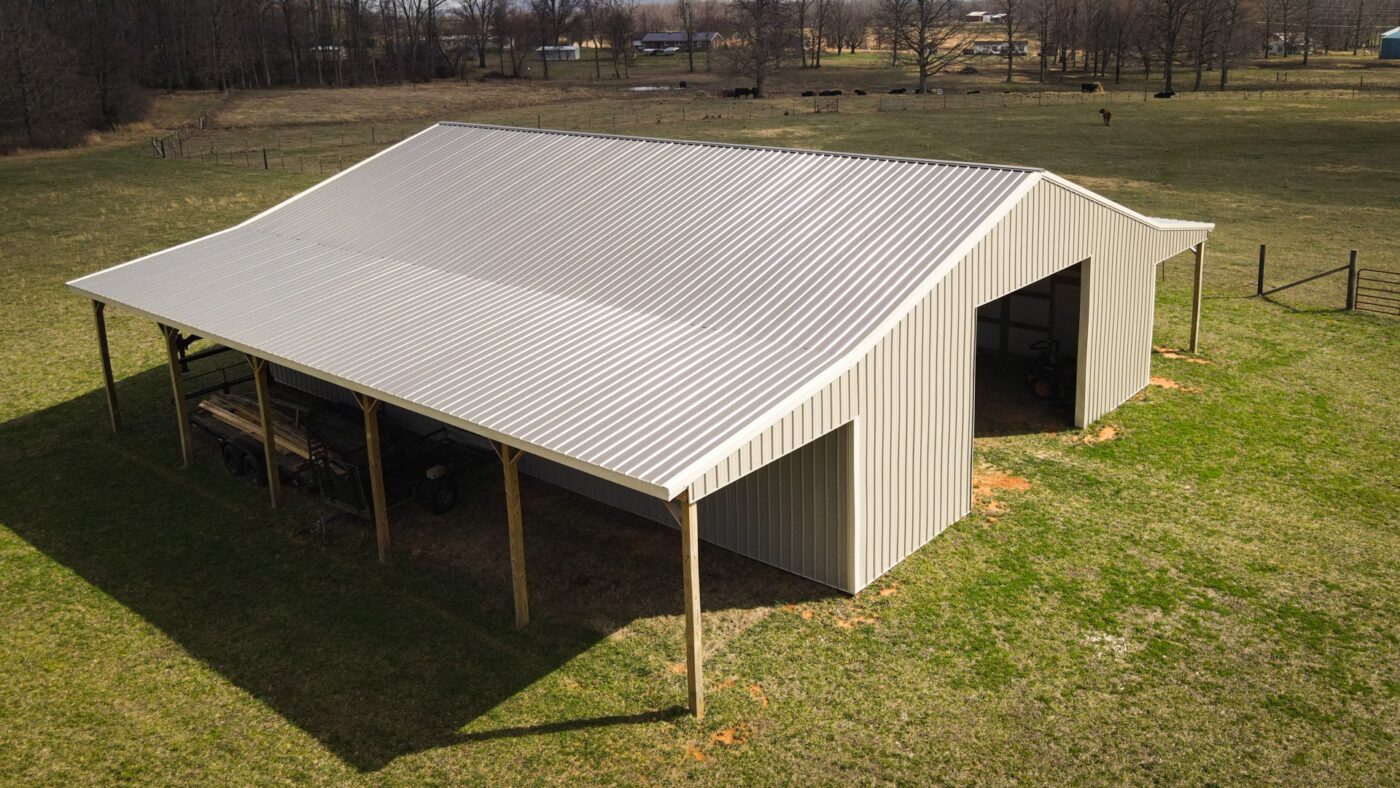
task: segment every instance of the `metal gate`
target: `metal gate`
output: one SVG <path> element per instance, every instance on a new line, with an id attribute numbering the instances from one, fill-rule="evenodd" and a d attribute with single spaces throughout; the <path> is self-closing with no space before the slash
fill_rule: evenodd
<path id="1" fill-rule="evenodd" d="M 1371 269 L 1358 269 L 1356 279 L 1355 292 L 1353 304 L 1355 309 L 1400 316 L 1400 272 Z"/>

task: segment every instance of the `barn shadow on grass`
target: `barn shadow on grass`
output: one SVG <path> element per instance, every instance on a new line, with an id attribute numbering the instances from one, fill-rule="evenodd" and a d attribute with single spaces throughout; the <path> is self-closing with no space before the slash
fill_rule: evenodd
<path id="1" fill-rule="evenodd" d="M 270 511 L 264 493 L 224 473 L 211 442 L 201 442 L 194 467 L 179 469 L 165 373 L 156 368 L 119 382 L 125 430 L 111 436 L 100 391 L 0 424 L 0 521 L 29 543 L 158 628 L 190 656 L 207 664 L 360 771 L 376 771 L 401 756 L 440 747 L 617 725 L 653 724 L 684 715 L 684 678 L 666 669 L 668 660 L 683 660 L 680 540 L 676 532 L 529 479 L 522 480 L 533 623 L 523 631 L 513 630 L 503 497 L 499 466 L 486 465 L 465 483 L 464 506 L 444 517 L 394 515 L 395 558 L 387 568 L 374 563 L 370 529 L 352 525 L 324 540 L 292 535 L 315 518 L 319 505 L 312 496 L 289 491 L 283 510 Z M 528 705 L 545 710 L 496 728 L 463 728 L 634 621 L 660 618 L 646 625 L 662 632 L 666 645 L 645 679 L 657 685 L 650 702 L 582 688 L 581 700 Z M 701 586 L 706 619 L 832 596 L 837 592 L 713 547 L 701 551 Z"/>

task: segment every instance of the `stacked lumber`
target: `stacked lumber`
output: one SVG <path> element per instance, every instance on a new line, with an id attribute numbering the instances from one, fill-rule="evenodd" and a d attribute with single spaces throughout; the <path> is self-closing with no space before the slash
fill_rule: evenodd
<path id="1" fill-rule="evenodd" d="M 217 394 L 200 402 L 198 407 L 224 423 L 261 442 L 263 433 L 261 418 L 257 402 L 248 397 L 232 394 Z M 306 459 L 310 459 L 307 437 L 304 431 L 280 417 L 274 409 L 273 416 L 274 443 L 277 450 Z"/>

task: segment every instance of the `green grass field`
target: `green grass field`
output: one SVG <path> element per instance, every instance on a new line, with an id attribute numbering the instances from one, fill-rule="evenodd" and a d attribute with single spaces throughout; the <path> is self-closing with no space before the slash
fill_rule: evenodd
<path id="1" fill-rule="evenodd" d="M 1400 101 L 1311 97 L 1116 104 L 1113 128 L 1099 126 L 1094 102 L 883 111 L 851 101 L 837 114 L 796 113 L 781 99 L 734 111 L 734 103 L 564 95 L 532 106 L 458 105 L 435 92 L 434 117 L 1041 165 L 1151 214 L 1217 222 L 1209 248 L 1202 364 L 1154 355 L 1156 384 L 1090 429 L 978 439 L 978 467 L 1027 479 L 1028 490 L 988 488 L 978 510 L 853 599 L 711 548 L 701 550 L 710 711 L 703 723 L 685 716 L 679 550 L 675 534 L 533 482 L 524 493 L 534 623 L 522 633 L 511 628 L 503 504 L 497 472 L 472 479 L 465 511 L 397 526 L 395 561 L 378 567 L 368 534 L 348 528 L 329 541 L 295 534 L 316 515 L 309 496 L 273 513 L 261 493 L 224 474 L 206 444 L 194 468 L 180 469 L 156 327 L 116 312 L 108 318 L 127 431 L 107 431 L 88 304 L 63 290 L 63 280 L 230 225 L 316 182 L 318 173 L 149 158 L 149 144 L 114 140 L 89 150 L 0 161 L 0 645 L 0 782 L 15 783 L 793 782 L 1396 783 L 1400 708 L 1400 319 L 1342 312 L 1342 282 L 1336 276 L 1268 301 L 1251 298 L 1257 244 L 1269 243 L 1274 284 L 1341 264 L 1352 247 L 1372 266 L 1398 270 Z M 259 112 L 255 93 L 233 101 L 244 122 L 194 139 L 233 147 L 310 132 L 305 154 L 356 159 L 383 145 L 367 128 L 424 125 L 396 104 L 394 117 L 318 117 L 313 105 Z M 1157 345 L 1185 343 L 1188 287 L 1185 259 L 1169 263 L 1159 291 Z M 172 111 L 209 105 L 190 96 Z"/>

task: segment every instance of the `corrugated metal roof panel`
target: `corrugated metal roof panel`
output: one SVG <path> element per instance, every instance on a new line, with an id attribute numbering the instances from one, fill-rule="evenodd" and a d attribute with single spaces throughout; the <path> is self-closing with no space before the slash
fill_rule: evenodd
<path id="1" fill-rule="evenodd" d="M 77 280 L 75 289 L 394 401 L 662 496 L 673 494 L 691 480 L 676 478 L 860 348 L 960 248 L 1039 173 L 1025 169 L 441 123 L 232 230 Z"/>

